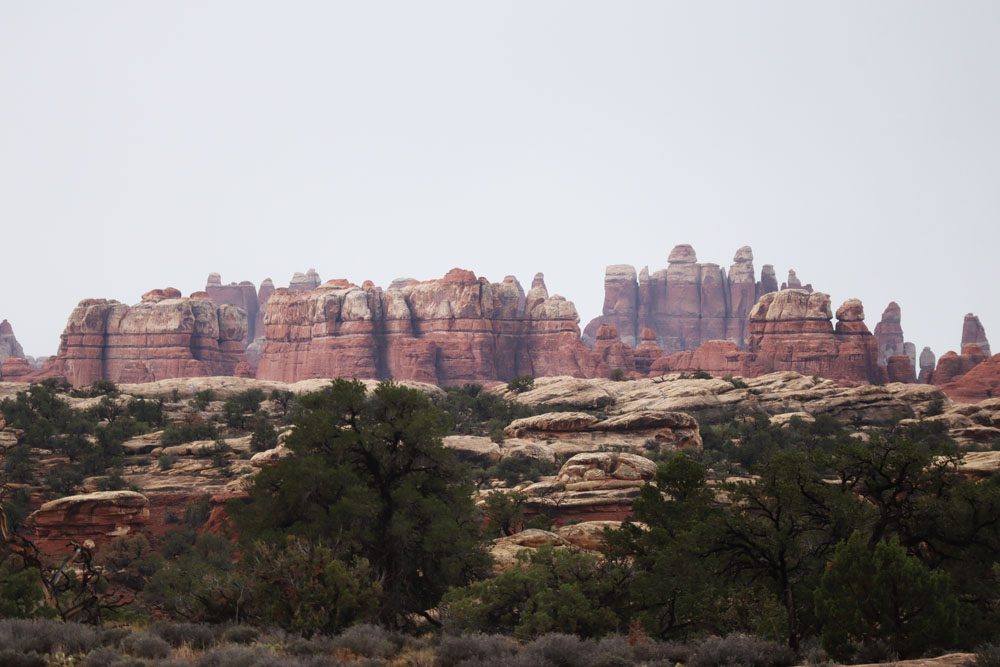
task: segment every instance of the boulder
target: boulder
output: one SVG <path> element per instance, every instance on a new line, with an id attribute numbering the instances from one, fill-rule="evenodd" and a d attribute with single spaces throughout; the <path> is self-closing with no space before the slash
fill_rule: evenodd
<path id="1" fill-rule="evenodd" d="M 145 523 L 149 519 L 148 499 L 143 494 L 132 491 L 104 491 L 70 496 L 47 502 L 29 516 L 26 522 L 27 529 L 40 543 L 57 542 L 62 546 L 71 541 L 93 540 L 97 545 L 106 544 L 114 539 L 128 534 Z"/>
<path id="2" fill-rule="evenodd" d="M 557 455 L 572 455 L 583 452 L 607 451 L 662 452 L 683 449 L 700 449 L 702 445 L 698 423 L 694 418 L 684 413 L 658 410 L 638 410 L 601 419 L 584 412 L 554 412 L 515 420 L 505 430 L 505 435 L 519 440 L 543 443 Z"/>
<path id="3" fill-rule="evenodd" d="M 452 450 L 462 459 L 479 463 L 485 465 L 490 465 L 497 462 L 501 459 L 500 446 L 487 437 L 468 435 L 451 435 L 443 438 L 442 442 L 445 447 Z"/>

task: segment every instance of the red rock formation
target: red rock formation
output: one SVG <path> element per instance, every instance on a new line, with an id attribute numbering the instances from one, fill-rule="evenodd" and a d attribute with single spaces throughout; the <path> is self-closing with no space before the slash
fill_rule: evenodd
<path id="1" fill-rule="evenodd" d="M 103 378 L 117 382 L 143 382 L 175 377 L 191 377 L 213 375 L 232 375 L 242 357 L 247 325 L 246 313 L 233 305 L 217 305 L 206 299 L 178 298 L 166 290 L 154 290 L 146 295 L 142 303 L 131 306 L 103 299 L 89 299 L 82 301 L 71 314 L 63 334 L 58 354 L 47 361 L 44 367 L 29 378 L 64 377 L 74 386 L 85 386 Z"/>
<path id="2" fill-rule="evenodd" d="M 629 373 L 636 369 L 635 357 L 633 348 L 627 345 L 621 340 L 615 327 L 611 324 L 604 324 L 598 330 L 594 346 L 594 355 L 612 371 L 619 370 Z"/>
<path id="3" fill-rule="evenodd" d="M 639 315 L 639 291 L 635 268 L 629 265 L 620 264 L 607 266 L 605 276 L 605 296 L 603 310 L 604 315 L 591 321 L 587 326 L 584 335 L 591 340 L 596 339 L 598 329 L 605 324 L 614 326 L 625 344 L 635 347 L 638 333 Z"/>
<path id="4" fill-rule="evenodd" d="M 687 372 L 704 371 L 716 376 L 748 376 L 750 363 L 753 357 L 750 353 L 740 350 L 734 342 L 726 340 L 705 341 L 695 350 L 678 352 L 655 360 L 651 365 L 648 375 L 655 376 L 673 372 Z"/>
<path id="5" fill-rule="evenodd" d="M 663 356 L 663 351 L 656 342 L 656 333 L 647 327 L 642 329 L 639 346 L 635 349 L 634 356 L 636 371 L 643 376 L 648 374 L 653 363 L 659 358 Z"/>
<path id="6" fill-rule="evenodd" d="M 962 334 L 961 345 L 963 350 L 970 345 L 974 345 L 980 348 L 985 357 L 991 357 L 990 347 L 985 330 L 978 317 L 971 313 L 965 315 Z"/>
<path id="7" fill-rule="evenodd" d="M 20 358 L 24 358 L 24 353 L 22 348 L 15 337 L 13 329 L 10 323 L 5 319 L 0 322 L 0 362 L 10 357 Z"/>
<path id="8" fill-rule="evenodd" d="M 963 324 L 961 353 L 957 354 L 952 351 L 945 353 L 938 361 L 937 366 L 927 380 L 939 386 L 947 385 L 956 381 L 975 367 L 990 357 L 990 347 L 984 329 L 977 316 L 970 313 L 965 316 Z"/>
<path id="9" fill-rule="evenodd" d="M 901 310 L 897 302 L 890 302 L 882 314 L 881 320 L 875 325 L 874 334 L 878 342 L 879 353 L 878 362 L 880 366 L 886 367 L 889 357 L 904 354 L 904 338 L 901 326 Z"/>
<path id="10" fill-rule="evenodd" d="M 370 284 L 360 287 L 345 280 L 329 281 L 313 291 L 275 290 L 265 309 L 265 338 L 256 377 L 290 382 L 313 377 L 391 378 L 426 381 L 446 385 L 509 379 L 524 374 L 539 376 L 565 374 L 589 377 L 609 372 L 580 341 L 577 312 L 572 303 L 559 296 L 549 296 L 542 275 L 538 274 L 526 296 L 517 281 L 509 278 L 502 283 L 491 283 L 467 270 L 454 269 L 441 279 L 423 282 L 397 281 L 385 291 Z"/>
<path id="11" fill-rule="evenodd" d="M 755 301 L 765 294 L 778 291 L 779 289 L 776 277 L 776 273 L 773 265 L 767 264 L 762 266 L 761 279 L 757 284 L 757 293 Z"/>
<path id="12" fill-rule="evenodd" d="M 977 402 L 989 398 L 1000 397 L 1000 353 L 982 361 L 953 381 L 942 383 L 936 382 L 940 387 L 952 400 L 960 402 Z M 955 354 L 950 352 L 944 356 Z"/>
<path id="13" fill-rule="evenodd" d="M 877 342 L 863 322 L 864 316 L 862 303 L 855 299 L 846 301 L 837 311 L 837 324 L 834 330 L 829 295 L 803 290 L 784 290 L 763 295 L 751 311 L 748 324 L 749 350 L 743 353 L 732 341 L 708 341 L 695 350 L 678 353 L 656 360 L 649 369 L 651 375 L 673 372 L 707 371 L 712 374 L 752 377 L 776 371 L 788 370 L 835 379 L 846 384 L 861 384 L 885 380 L 885 373 L 877 366 Z"/>
<path id="14" fill-rule="evenodd" d="M 916 383 L 917 380 L 912 361 L 908 355 L 893 355 L 888 358 L 886 368 L 887 379 L 891 382 Z"/>
<path id="15" fill-rule="evenodd" d="M 941 356 L 932 377 L 934 384 L 941 386 L 953 382 L 987 359 L 980 345 L 976 344 L 964 345 L 960 354 L 950 351 Z"/>
<path id="16" fill-rule="evenodd" d="M 919 375 L 918 380 L 920 383 L 927 384 L 931 383 L 936 361 L 936 357 L 931 349 L 925 346 L 919 356 Z"/>
<path id="17" fill-rule="evenodd" d="M 625 344 L 635 345 L 639 333 L 646 328 L 656 334 L 658 344 L 668 353 L 693 349 L 706 340 L 729 339 L 744 347 L 747 317 L 756 299 L 763 294 L 778 290 L 772 266 L 765 266 L 760 283 L 754 280 L 753 255 L 751 248 L 746 245 L 737 251 L 727 277 L 726 271 L 716 264 L 699 264 L 694 249 L 688 245 L 678 245 L 669 254 L 667 269 L 651 273 L 644 267 L 637 276 L 634 268 L 628 265 L 612 265 L 606 269 L 604 313 L 590 322 L 584 330 L 583 341 L 593 346 L 599 328 L 605 324 L 614 325 Z"/>
<path id="18" fill-rule="evenodd" d="M 18 381 L 32 374 L 35 370 L 25 357 L 19 357 L 11 356 L 4 359 L 0 363 L 0 380 L 7 381 Z"/>
<path id="19" fill-rule="evenodd" d="M 294 291 L 308 291 L 319 287 L 321 281 L 319 276 L 315 269 L 311 268 L 305 273 L 296 272 L 290 281 L 289 288 Z"/>
<path id="20" fill-rule="evenodd" d="M 755 284 L 752 249 L 748 246 L 742 246 L 736 253 L 729 271 L 728 281 L 729 291 L 727 303 L 725 339 L 734 340 L 741 346 L 745 340 L 747 317 L 758 297 L 758 283 Z"/>
<path id="21" fill-rule="evenodd" d="M 208 278 L 205 291 L 209 299 L 218 305 L 228 304 L 241 308 L 247 315 L 248 324 L 246 337 L 244 343 L 248 344 L 256 338 L 261 330 L 256 328 L 259 318 L 259 300 L 257 290 L 251 281 L 243 281 L 239 283 L 232 282 L 227 285 L 222 285 L 220 273 L 211 273 Z"/>
<path id="22" fill-rule="evenodd" d="M 129 491 L 106 491 L 65 497 L 45 503 L 27 519 L 26 526 L 40 549 L 46 553 L 56 553 L 66 549 L 69 542 L 91 540 L 98 546 L 107 545 L 115 539 L 126 535 L 145 524 L 149 518 L 148 499 L 140 493 Z"/>

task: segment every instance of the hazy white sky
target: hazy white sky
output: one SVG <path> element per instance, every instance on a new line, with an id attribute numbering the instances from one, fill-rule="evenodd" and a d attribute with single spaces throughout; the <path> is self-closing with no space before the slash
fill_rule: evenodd
<path id="1" fill-rule="evenodd" d="M 872 327 L 890 298 L 901 303 L 906 338 L 939 354 L 958 346 L 963 313 L 974 311 L 1000 344 L 997 255 L 1000 241 L 1000 3 L 963 1 L 555 2 L 60 2 L 0 0 L 0 318 L 9 318 L 28 354 L 52 354 L 69 311 L 83 297 L 111 297 L 133 304 L 150 287 L 202 288 L 210 270 L 229 280 L 273 278 L 280 287 L 294 271 L 316 266 L 324 280 L 338 276 L 385 285 L 398 275 L 431 279 L 458 265 L 495 280 L 512 273 L 525 283 L 544 270 L 549 288 L 575 301 L 584 323 L 601 311 L 604 265 L 619 262 L 661 268 L 672 245 L 691 242 L 702 260 L 728 265 L 739 245 L 753 245 L 757 265 L 775 263 L 780 279 L 789 267 L 835 300 L 860 297 Z"/>

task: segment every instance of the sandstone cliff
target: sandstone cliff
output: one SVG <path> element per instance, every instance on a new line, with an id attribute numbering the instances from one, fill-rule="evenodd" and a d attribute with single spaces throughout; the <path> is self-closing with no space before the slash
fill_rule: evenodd
<path id="1" fill-rule="evenodd" d="M 885 373 L 878 364 L 878 342 L 865 326 L 863 306 L 859 300 L 853 299 L 844 302 L 836 312 L 837 324 L 834 328 L 829 295 L 800 289 L 786 289 L 763 295 L 754 306 L 748 317 L 748 349 L 742 352 L 733 341 L 707 341 L 695 350 L 672 354 L 654 361 L 650 369 L 652 375 L 674 372 L 706 371 L 714 375 L 753 377 L 777 371 L 792 371 L 834 379 L 846 384 L 863 384 L 885 380 Z"/>
<path id="2" fill-rule="evenodd" d="M 977 366 L 990 358 L 990 347 L 985 330 L 978 317 L 970 313 L 965 316 L 963 324 L 960 353 L 948 351 L 937 360 L 937 364 L 931 372 L 924 373 L 922 356 L 921 364 L 922 368 L 921 375 L 927 382 L 931 382 L 940 386 L 951 386 Z M 969 386 L 980 386 L 977 382 Z M 978 398 L 988 398 L 985 394 Z M 964 397 L 968 397 L 968 389 Z"/>
<path id="3" fill-rule="evenodd" d="M 605 298 L 602 315 L 588 323 L 582 338 L 589 345 L 593 345 L 601 326 L 607 324 L 613 325 L 626 345 L 635 347 L 646 329 L 654 333 L 654 342 L 667 353 L 696 349 L 704 341 L 729 339 L 742 349 L 745 340 L 747 318 L 756 300 L 763 294 L 777 290 L 777 283 L 772 265 L 765 265 L 759 282 L 755 280 L 752 249 L 746 245 L 737 251 L 728 272 L 717 264 L 698 263 L 696 253 L 690 245 L 678 245 L 669 253 L 667 269 L 650 273 L 647 267 L 637 274 L 633 266 L 613 265 L 607 268 L 605 278 Z M 790 277 L 797 286 L 801 285 L 792 270 Z"/>
<path id="4" fill-rule="evenodd" d="M 14 334 L 12 325 L 5 319 L 0 322 L 0 379 L 11 380 L 25 376 L 32 371 L 31 365 L 25 356 L 22 348 Z"/>
<path id="5" fill-rule="evenodd" d="M 289 382 L 316 377 L 392 378 L 430 382 L 446 385 L 509 379 L 519 375 L 566 373 L 583 376 L 608 373 L 608 369 L 580 341 L 577 311 L 572 303 L 559 296 L 549 296 L 542 274 L 537 274 L 527 295 L 513 276 L 494 284 L 468 270 L 454 269 L 440 279 L 428 281 L 398 280 L 385 290 L 366 281 L 361 287 L 344 280 L 332 280 L 312 290 L 279 289 L 269 298 L 264 317 L 264 341 L 256 377 Z"/>
<path id="6" fill-rule="evenodd" d="M 131 306 L 104 299 L 88 299 L 80 302 L 71 314 L 62 336 L 58 354 L 48 360 L 42 369 L 28 378 L 64 377 L 74 386 L 85 386 L 102 379 L 118 382 L 147 382 L 166 378 L 217 375 L 232 375 L 243 356 L 243 343 L 247 334 L 247 313 L 240 308 L 230 305 L 217 305 L 207 298 L 182 298 L 177 290 L 168 288 L 145 293 L 141 303 Z"/>

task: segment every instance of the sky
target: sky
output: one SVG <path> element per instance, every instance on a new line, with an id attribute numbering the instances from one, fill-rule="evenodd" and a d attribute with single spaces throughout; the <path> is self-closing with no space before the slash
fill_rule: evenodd
<path id="1" fill-rule="evenodd" d="M 863 299 L 870 328 L 890 299 L 900 302 L 906 339 L 940 353 L 958 347 L 964 313 L 976 312 L 1000 349 L 1000 267 L 1000 2 L 906 0 L 623 2 L 555 1 L 455 2 L 47 1 L 0 0 L 0 319 L 8 318 L 28 355 L 54 354 L 67 316 L 78 300 L 100 296 L 134 304 L 151 287 L 202 290 L 209 272 L 219 271 L 224 282 L 273 278 L 280 287 L 296 272 L 315 266 L 321 276 L 387 285 L 394 277 L 435 278 L 457 265 L 497 281 L 512 273 L 526 285 L 541 270 L 550 290 L 576 302 L 583 324 L 601 312 L 605 265 L 619 263 L 662 269 L 674 244 L 692 243 L 700 260 L 728 266 L 737 247 L 752 245 L 756 264 L 774 263 L 780 279 L 790 267 L 838 304 L 849 296 Z"/>

